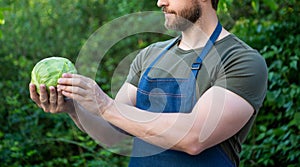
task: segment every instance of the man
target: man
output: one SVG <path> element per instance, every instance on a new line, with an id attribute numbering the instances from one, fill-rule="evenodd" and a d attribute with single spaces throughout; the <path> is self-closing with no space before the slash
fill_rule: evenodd
<path id="1" fill-rule="evenodd" d="M 38 97 L 34 85 L 30 84 L 31 98 L 42 108 L 47 112 L 55 113 L 60 112 L 67 112 L 81 130 L 88 132 L 92 130 L 79 119 L 97 118 L 100 123 L 95 138 L 107 144 L 112 144 L 125 136 L 114 129 L 118 128 L 125 133 L 135 136 L 131 160 L 129 166 L 238 166 L 241 145 L 249 131 L 266 94 L 267 80 L 267 70 L 265 62 L 259 53 L 221 27 L 216 14 L 218 0 L 158 0 L 157 5 L 162 8 L 165 15 L 165 26 L 170 29 L 181 31 L 181 36 L 171 40 L 153 44 L 141 51 L 132 63 L 129 74 L 126 81 L 119 91 L 115 99 L 110 99 L 93 80 L 80 75 L 72 74 L 64 74 L 58 81 L 57 92 L 54 87 L 50 87 L 50 94 L 49 98 L 44 85 L 41 86 L 41 93 Z M 89 117 L 83 114 L 84 109 L 93 114 Z M 74 100 L 75 101 L 64 101 L 63 95 Z M 76 113 L 73 103 L 77 104 Z"/>

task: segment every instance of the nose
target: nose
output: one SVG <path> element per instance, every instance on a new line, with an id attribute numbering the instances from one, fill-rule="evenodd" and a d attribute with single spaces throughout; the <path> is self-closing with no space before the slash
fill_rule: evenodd
<path id="1" fill-rule="evenodd" d="M 158 8 L 159 7 L 163 7 L 168 5 L 168 0 L 158 0 L 157 3 Z"/>

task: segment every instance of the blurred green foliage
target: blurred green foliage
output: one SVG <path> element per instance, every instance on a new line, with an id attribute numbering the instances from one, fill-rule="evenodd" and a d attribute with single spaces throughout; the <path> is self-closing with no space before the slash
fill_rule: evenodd
<path id="1" fill-rule="evenodd" d="M 299 145 L 300 139 L 299 130 L 300 118 L 299 120 L 300 110 L 300 76 L 299 72 L 300 44 L 300 38 L 298 26 L 300 22 L 299 15 L 300 12 L 299 1 L 291 0 L 293 1 L 263 1 L 264 3 L 253 5 L 255 10 L 246 10 L 242 16 L 237 10 L 233 10 L 236 23 L 231 31 L 243 39 L 252 46 L 260 51 L 266 60 L 268 65 L 269 73 L 269 85 L 266 99 L 263 107 L 259 112 L 255 125 L 248 138 L 247 143 L 244 144 L 242 156 L 242 165 L 247 166 L 299 166 L 300 162 L 300 149 Z M 232 4 L 244 6 L 247 1 L 236 1 Z M 261 1 L 255 1 L 256 4 Z"/>
<path id="2" fill-rule="evenodd" d="M 30 79 L 30 73 L 35 63 L 44 57 L 57 56 L 65 57 L 75 62 L 81 48 L 92 33 L 102 26 L 116 18 L 133 12 L 159 10 L 156 6 L 156 1 L 141 0 L 137 1 L 81 0 L 23 0 L 17 1 L 8 0 L 0 2 L 0 52 L 0 91 L 0 166 L 126 166 L 128 162 L 128 157 L 119 156 L 103 149 L 88 136 L 77 129 L 67 115 L 63 114 L 52 115 L 43 112 L 29 99 L 28 86 Z M 267 96 L 263 107 L 259 112 L 256 122 L 243 147 L 241 158 L 241 166 L 300 166 L 300 150 L 299 146 L 300 136 L 300 101 L 299 66 L 300 50 L 299 19 L 300 5 L 299 1 L 293 0 L 288 1 L 272 0 L 221 0 L 218 13 L 224 26 L 260 52 L 266 60 L 269 68 L 269 86 Z M 153 42 L 166 39 L 169 37 L 161 34 L 146 33 L 134 35 L 126 38 L 114 45 L 106 54 L 97 75 L 96 80 L 103 89 L 109 93 L 111 88 L 111 78 L 118 63 L 127 55 L 148 45 Z"/>

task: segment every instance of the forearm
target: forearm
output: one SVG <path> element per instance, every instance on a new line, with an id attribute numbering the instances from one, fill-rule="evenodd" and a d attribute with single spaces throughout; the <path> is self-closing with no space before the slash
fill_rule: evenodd
<path id="1" fill-rule="evenodd" d="M 106 146 L 111 146 L 119 143 L 123 140 L 129 136 L 122 133 L 118 131 L 110 124 L 102 118 L 87 111 L 82 107 L 79 105 L 77 105 L 73 114 L 69 114 L 70 116 L 78 127 L 79 128 L 84 132 L 90 135 L 93 139 L 98 141 Z"/>
<path id="2" fill-rule="evenodd" d="M 82 126 L 75 111 L 71 113 L 68 113 L 68 114 L 75 124 L 82 132 L 86 132 Z"/>
<path id="3" fill-rule="evenodd" d="M 78 128 L 83 132 L 87 133 L 84 128 L 81 124 L 76 112 L 72 112 L 74 113 L 68 113 L 68 114 Z M 119 127 L 114 127 L 114 125 L 111 125 L 113 128 L 121 133 L 123 133 L 127 135 L 132 135 L 127 133 L 121 129 L 117 128 Z"/>
<path id="4" fill-rule="evenodd" d="M 196 127 L 192 121 L 197 117 L 193 113 L 189 114 L 171 113 L 165 114 L 161 113 L 154 113 L 141 110 L 135 107 L 130 106 L 119 102 L 114 102 L 114 104 L 105 111 L 102 117 L 107 120 L 116 126 L 121 128 L 125 131 L 146 141 L 155 145 L 168 149 L 172 149 L 177 150 L 184 151 L 188 152 L 189 146 L 191 142 L 190 139 L 194 139 L 191 135 L 190 130 Z"/>

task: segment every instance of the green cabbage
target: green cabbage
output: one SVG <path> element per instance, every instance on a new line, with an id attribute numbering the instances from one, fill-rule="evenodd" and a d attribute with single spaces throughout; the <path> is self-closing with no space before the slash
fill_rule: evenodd
<path id="1" fill-rule="evenodd" d="M 41 84 L 45 84 L 47 88 L 48 93 L 49 91 L 49 87 L 52 86 L 56 87 L 58 79 L 61 78 L 62 74 L 65 73 L 73 73 L 73 74 L 77 73 L 77 71 L 73 63 L 69 60 L 65 58 L 59 57 L 50 57 L 42 60 L 37 63 L 34 67 L 31 74 L 31 83 L 35 84 L 37 89 L 37 92 L 40 93 L 40 86 Z"/>

